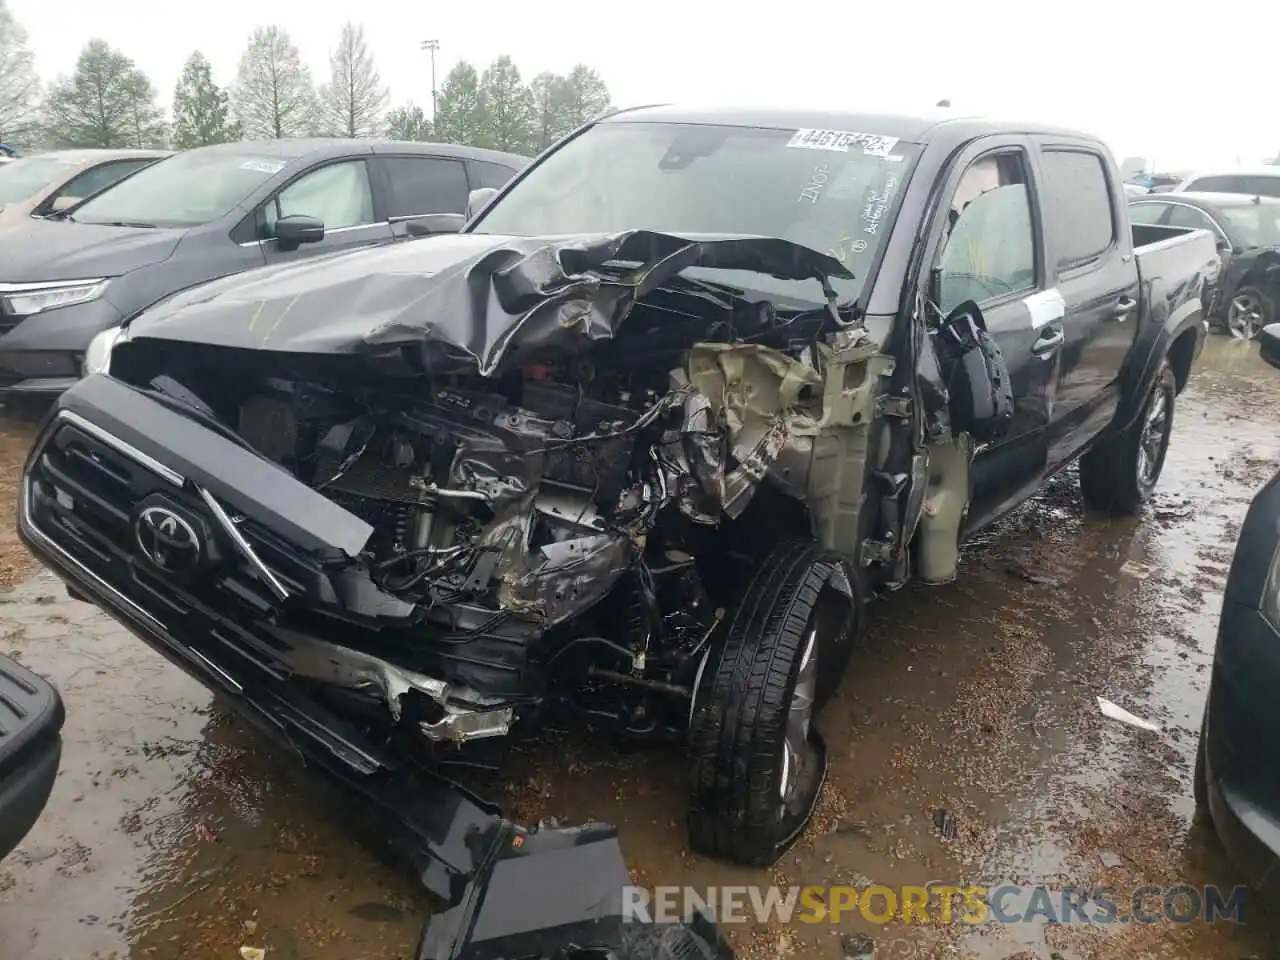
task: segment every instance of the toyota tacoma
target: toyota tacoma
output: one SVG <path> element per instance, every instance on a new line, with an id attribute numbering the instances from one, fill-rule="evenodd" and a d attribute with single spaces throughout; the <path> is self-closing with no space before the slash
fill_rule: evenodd
<path id="1" fill-rule="evenodd" d="M 87 362 L 96 371 L 58 398 L 25 465 L 20 526 L 24 541 L 71 586 L 362 795 L 419 858 L 426 884 L 463 910 L 482 881 L 494 906 L 493 861 L 539 846 L 444 776 L 450 761 L 486 742 L 566 714 L 630 737 L 686 744 L 688 840 L 696 852 L 744 864 L 770 864 L 804 828 L 822 788 L 827 760 L 814 720 L 856 650 L 868 599 L 908 583 L 952 581 L 964 539 L 1029 498 L 1054 474 L 1078 461 L 1083 500 L 1097 510 L 1135 514 L 1153 494 L 1168 446 L 1175 403 L 1204 340 L 1203 298 L 1220 262 L 1209 232 L 1130 225 L 1117 166 L 1100 141 L 1068 130 L 982 120 L 654 107 L 617 112 L 566 137 L 500 190 L 475 191 L 465 223 L 440 217 L 434 237 L 255 270 L 176 294 L 97 341 Z M 473 913 L 424 945 L 424 956 L 448 956 L 478 930 Z M 543 831 L 541 843 L 556 853 L 617 852 Z M 598 879 L 581 901 L 597 907 Z"/>

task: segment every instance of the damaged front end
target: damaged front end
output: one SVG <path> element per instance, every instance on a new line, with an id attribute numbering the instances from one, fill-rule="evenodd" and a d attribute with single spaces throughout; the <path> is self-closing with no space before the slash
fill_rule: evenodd
<path id="1" fill-rule="evenodd" d="M 848 499 L 860 497 L 856 427 L 869 396 L 846 371 L 883 373 L 892 368 L 837 306 L 829 277 L 847 275 L 836 260 L 771 238 L 703 241 L 637 232 L 556 242 L 459 236 L 437 241 L 462 247 L 431 273 L 398 269 L 405 248 L 377 252 L 387 267 L 347 258 L 222 282 L 181 295 L 134 323 L 112 356 L 112 376 L 234 438 L 288 473 L 304 499 L 322 498 L 369 534 L 360 541 L 330 537 L 330 553 L 310 552 L 308 575 L 291 583 L 270 536 L 283 533 L 279 515 L 237 520 L 232 507 L 201 491 L 212 516 L 201 519 L 251 573 L 235 598 L 270 646 L 272 666 L 378 709 L 387 723 L 448 743 L 503 735 L 516 723 L 568 706 L 637 736 L 681 736 L 694 675 L 733 592 L 733 566 L 743 538 L 725 522 L 741 518 L 763 483 L 829 544 L 858 542 Z M 784 310 L 741 289 L 683 276 L 690 266 L 754 271 L 796 282 L 814 306 Z M 857 478 L 839 479 L 850 458 Z"/>
<path id="2" fill-rule="evenodd" d="M 464 748 L 565 711 L 634 738 L 682 738 L 699 676 L 755 556 L 781 537 L 809 534 L 824 547 L 859 544 L 876 386 L 894 368 L 831 290 L 830 277 L 847 275 L 835 260 L 778 239 L 696 240 L 639 232 L 552 242 L 462 235 L 232 277 L 178 296 L 134 322 L 112 352 L 110 375 L 90 377 L 62 396 L 31 456 L 24 484 L 23 538 L 71 583 L 207 684 L 236 696 L 259 721 L 397 825 L 429 889 L 453 906 L 429 929 L 422 957 L 624 956 L 637 937 L 688 937 L 708 957 L 729 955 L 702 927 L 655 933 L 624 922 L 598 891 L 627 883 L 612 828 L 528 833 L 440 779 L 441 763 L 468 762 Z M 766 274 L 806 288 L 799 307 L 683 273 L 694 266 Z M 492 919 L 503 889 L 544 890 L 548 867 L 564 881 L 542 912 Z M 539 951 L 539 932 L 558 915 L 560 952 Z"/>

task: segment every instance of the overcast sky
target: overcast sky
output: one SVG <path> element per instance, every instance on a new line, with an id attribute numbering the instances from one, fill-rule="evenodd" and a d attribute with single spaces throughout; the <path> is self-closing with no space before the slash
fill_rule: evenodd
<path id="1" fill-rule="evenodd" d="M 482 66 L 500 53 L 510 54 L 527 79 L 542 70 L 563 70 L 580 61 L 598 69 L 619 106 L 656 102 L 768 104 L 885 111 L 923 110 L 946 96 L 957 112 L 995 114 L 1064 123 L 1095 132 L 1120 156 L 1143 155 L 1165 168 L 1255 162 L 1280 153 L 1280 118 L 1273 56 L 1246 52 L 1271 50 L 1280 31 L 1280 5 L 1269 0 L 1224 0 L 1192 7 L 1125 0 L 1078 0 L 1070 4 L 984 0 L 966 5 L 947 0 L 892 0 L 886 4 L 816 0 L 788 3 L 669 0 L 600 4 L 491 1 L 485 4 L 385 0 L 339 3 L 329 0 L 221 0 L 181 3 L 152 0 L 8 0 L 12 12 L 28 28 L 41 72 L 48 78 L 70 71 L 84 42 L 98 36 L 129 55 L 150 76 L 167 104 L 184 59 L 197 47 L 211 59 L 219 83 L 232 81 L 237 61 L 252 28 L 275 22 L 290 32 L 319 81 L 327 74 L 327 54 L 348 17 L 361 21 L 393 100 L 430 103 L 430 68 L 420 39 L 438 38 L 437 79 L 461 58 Z"/>

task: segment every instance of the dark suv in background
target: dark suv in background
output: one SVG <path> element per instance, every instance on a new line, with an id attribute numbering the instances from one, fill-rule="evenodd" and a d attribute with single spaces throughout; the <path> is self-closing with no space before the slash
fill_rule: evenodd
<path id="1" fill-rule="evenodd" d="M 0 233 L 0 392 L 56 395 L 81 376 L 87 349 L 95 336 L 169 295 L 205 281 L 270 264 L 385 243 L 411 236 L 410 222 L 438 213 L 463 214 L 471 189 L 500 186 L 530 161 L 521 156 L 453 145 L 389 141 L 302 139 L 222 144 L 184 152 L 145 169 L 66 211 L 57 221 L 38 221 Z"/>

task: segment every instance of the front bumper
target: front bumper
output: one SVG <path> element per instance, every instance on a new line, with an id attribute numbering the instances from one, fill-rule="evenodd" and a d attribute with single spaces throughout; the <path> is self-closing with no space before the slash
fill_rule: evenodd
<path id="1" fill-rule="evenodd" d="M 32 476 L 47 477 L 42 451 L 70 413 L 102 439 L 124 430 L 131 404 L 135 415 L 151 416 L 152 440 L 145 451 L 132 446 L 126 469 L 142 471 L 169 488 L 208 487 L 246 513 L 246 525 L 271 497 L 270 487 L 242 486 L 254 469 L 273 469 L 267 462 L 218 455 L 207 447 L 222 439 L 192 421 L 107 378 L 93 376 L 62 397 L 47 419 L 23 473 L 18 532 L 25 544 L 77 594 L 93 602 L 198 681 L 226 695 L 241 715 L 303 760 L 348 802 L 351 824 L 388 859 L 411 870 L 446 909 L 433 915 L 419 950 L 420 960 L 485 960 L 506 956 L 561 958 L 569 947 L 623 959 L 640 926 L 623 918 L 622 896 L 629 877 L 612 825 L 591 825 L 565 830 L 531 831 L 503 818 L 498 809 L 437 773 L 374 741 L 281 673 L 265 668 L 251 641 L 227 617 L 210 624 L 183 607 L 182 594 L 159 594 L 154 583 L 127 576 L 128 565 L 113 561 L 103 541 L 70 539 L 62 527 L 45 529 Z M 733 955 L 708 929 L 680 926 L 678 934 L 697 948 L 681 957 L 727 958 Z M 338 514 L 321 515 L 317 506 L 311 533 L 318 539 L 341 540 L 345 523 Z M 300 519 L 309 506 L 294 494 L 277 517 Z M 160 428 L 173 416 L 184 422 L 188 457 L 173 432 Z M 223 468 L 221 481 L 190 460 L 203 445 L 202 458 Z M 235 488 L 262 490 L 254 504 L 235 505 Z M 145 426 L 135 421 L 128 439 L 144 444 Z M 154 438 L 176 438 L 168 455 Z M 95 398 L 104 404 L 95 418 L 92 413 Z M 77 497 L 94 493 L 77 488 Z"/>
<path id="2" fill-rule="evenodd" d="M 122 314 L 105 297 L 90 302 L 51 310 L 20 319 L 0 315 L 0 394 L 35 394 L 54 396 L 69 388 L 80 378 L 84 352 L 95 335 L 122 322 Z"/>
<path id="3" fill-rule="evenodd" d="M 19 844 L 34 824 L 45 807 L 57 774 L 61 752 L 60 732 L 65 714 L 60 695 L 50 684 L 8 658 L 0 656 L 0 858 L 4 857 Z"/>

